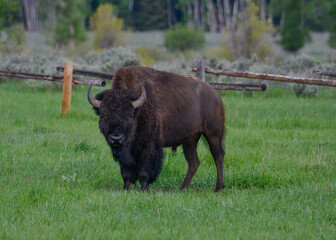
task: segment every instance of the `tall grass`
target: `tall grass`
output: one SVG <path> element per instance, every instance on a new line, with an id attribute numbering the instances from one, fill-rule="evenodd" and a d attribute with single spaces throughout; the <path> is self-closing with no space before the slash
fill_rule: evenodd
<path id="1" fill-rule="evenodd" d="M 320 90 L 315 98 L 298 98 L 290 91 L 275 89 L 249 97 L 236 92 L 225 92 L 223 99 L 226 108 L 227 126 L 224 180 L 227 187 L 223 192 L 213 194 L 216 178 L 215 165 L 205 141 L 201 140 L 198 147 L 201 164 L 188 191 L 178 190 L 188 168 L 180 147 L 174 155 L 170 149 L 165 150 L 164 166 L 158 180 L 150 186 L 150 193 L 142 193 L 137 186 L 127 193 L 121 189 L 123 185 L 118 166 L 113 160 L 109 149 L 98 129 L 98 120 L 86 99 L 86 87 L 79 87 L 73 91 L 71 112 L 65 117 L 61 117 L 60 110 L 62 93 L 58 90 L 40 88 L 32 89 L 20 83 L 0 83 L 0 239 L 7 239 L 217 239 L 334 239 L 336 222 L 336 134 L 336 102 L 334 90 Z"/>

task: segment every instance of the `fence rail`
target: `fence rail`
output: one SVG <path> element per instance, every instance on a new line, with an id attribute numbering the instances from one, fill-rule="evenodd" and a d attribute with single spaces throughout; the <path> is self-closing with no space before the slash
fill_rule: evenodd
<path id="1" fill-rule="evenodd" d="M 73 69 L 73 74 L 89 76 L 94 77 L 105 79 L 107 79 L 111 80 L 113 78 L 113 74 L 109 74 L 100 72 L 90 71 L 85 70 Z M 62 72 L 64 72 L 64 67 L 56 67 L 57 71 Z"/>
<path id="2" fill-rule="evenodd" d="M 37 80 L 41 80 L 57 82 L 63 82 L 63 76 L 57 76 L 49 75 L 37 74 L 21 72 L 20 72 L 0 71 L 0 76 L 8 77 L 13 78 L 32 79 Z M 101 80 L 89 80 L 78 78 L 72 78 L 72 82 L 75 84 L 90 85 L 92 82 L 92 85 L 97 86 L 104 87 L 106 84 L 106 82 Z"/>
<path id="3" fill-rule="evenodd" d="M 267 88 L 268 87 L 264 84 L 236 84 L 218 83 L 208 83 L 216 89 L 219 90 L 232 90 L 249 91 L 265 91 Z"/>
<path id="4" fill-rule="evenodd" d="M 214 69 L 207 67 L 205 69 L 205 73 L 208 73 L 218 75 L 223 75 L 236 77 L 249 78 L 277 81 L 288 82 L 304 84 L 318 85 L 323 86 L 327 86 L 336 87 L 336 81 L 332 80 L 320 79 L 311 78 L 293 77 L 289 76 L 279 75 L 260 73 L 245 72 L 237 71 L 222 70 Z M 199 71 L 198 70 L 197 68 L 193 68 L 194 73 L 195 72 Z"/>
<path id="5" fill-rule="evenodd" d="M 336 77 L 336 72 L 332 71 L 322 70 L 318 70 L 314 69 L 312 72 L 314 73 L 312 74 L 321 75 L 333 77 Z"/>

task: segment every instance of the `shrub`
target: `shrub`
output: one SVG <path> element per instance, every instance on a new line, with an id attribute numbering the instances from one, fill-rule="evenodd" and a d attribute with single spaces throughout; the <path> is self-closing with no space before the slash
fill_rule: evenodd
<path id="1" fill-rule="evenodd" d="M 114 48 L 104 51 L 100 54 L 93 52 L 89 53 L 83 57 L 77 58 L 75 61 L 79 68 L 85 69 L 105 72 L 110 73 L 114 73 L 118 68 L 128 66 L 139 65 L 140 63 L 135 53 L 128 48 L 124 48 L 120 47 L 118 48 Z"/>
<path id="2" fill-rule="evenodd" d="M 157 48 L 149 47 L 140 47 L 138 48 L 137 49 L 137 56 L 139 60 L 141 65 L 147 66 L 151 66 L 157 61 L 165 59 L 165 51 L 161 49 Z"/>
<path id="3" fill-rule="evenodd" d="M 19 24 L 16 24 L 9 28 L 5 29 L 6 35 L 6 39 L 3 43 L 0 38 L 0 50 L 3 54 L 7 54 L 20 53 L 23 51 L 26 44 L 26 36 L 25 31 L 23 25 Z"/>
<path id="4" fill-rule="evenodd" d="M 170 51 L 178 51 L 193 50 L 197 50 L 203 48 L 205 43 L 205 38 L 204 34 L 201 30 L 195 29 L 190 29 L 186 26 L 179 26 L 175 28 L 176 29 L 166 31 L 164 35 L 164 44 L 166 48 Z"/>
<path id="5" fill-rule="evenodd" d="M 19 55 L 17 54 L 0 57 L 0 69 L 7 71 L 35 73 L 39 74 L 56 75 L 61 75 L 56 69 L 57 66 L 63 66 L 65 61 L 69 61 L 73 62 L 74 68 L 80 69 L 97 71 L 101 72 L 114 73 L 119 68 L 134 65 L 139 65 L 139 61 L 136 56 L 136 54 L 129 49 L 125 48 L 114 48 L 99 54 L 93 51 L 82 57 L 78 57 L 72 60 L 70 60 L 56 54 L 47 56 L 38 55 L 32 56 Z M 58 85 L 53 82 L 30 80 L 26 81 L 31 87 L 48 86 L 48 87 Z"/>
<path id="6" fill-rule="evenodd" d="M 309 69 L 309 71 L 317 65 L 317 61 L 313 58 L 311 56 L 305 55 L 301 55 L 294 57 L 290 57 L 285 60 L 283 65 L 282 67 L 288 72 L 292 72 L 301 73 Z"/>
<path id="7" fill-rule="evenodd" d="M 297 97 L 313 97 L 317 94 L 318 90 L 318 87 L 316 86 L 301 84 L 292 84 L 292 89 L 293 91 Z"/>
<path id="8" fill-rule="evenodd" d="M 34 56 L 29 56 L 13 54 L 5 57 L 0 61 L 0 68 L 6 71 L 23 72 L 41 74 L 56 75 L 60 73 L 56 69 L 57 66 L 63 66 L 64 62 L 67 61 L 65 58 L 56 56 L 55 55 L 45 56 L 36 55 Z"/>
<path id="9" fill-rule="evenodd" d="M 55 75 L 59 75 L 56 69 L 57 66 L 63 66 L 64 62 L 69 61 L 61 57 L 55 55 L 45 56 L 36 55 L 34 56 L 27 56 L 23 55 L 13 54 L 14 55 L 9 55 L 1 59 L 0 56 L 0 69 L 7 71 L 20 72 L 24 72 L 40 74 Z M 61 86 L 61 84 L 49 81 L 29 80 L 24 81 L 31 87 L 35 88 L 38 87 L 48 87 Z"/>
<path id="10" fill-rule="evenodd" d="M 237 59 L 234 63 L 233 61 L 233 68 L 238 70 L 239 71 L 245 71 L 249 70 L 250 67 L 253 63 L 250 59 L 241 57 L 242 58 Z"/>
<path id="11" fill-rule="evenodd" d="M 122 19 L 117 18 L 114 14 L 115 9 L 113 5 L 106 3 L 99 6 L 96 11 L 90 19 L 90 26 L 92 30 L 93 28 L 94 34 L 94 46 L 96 50 L 101 51 L 104 49 L 108 49 L 112 47 L 121 46 L 125 45 L 130 36 L 130 32 L 123 32 L 123 27 L 124 23 Z"/>

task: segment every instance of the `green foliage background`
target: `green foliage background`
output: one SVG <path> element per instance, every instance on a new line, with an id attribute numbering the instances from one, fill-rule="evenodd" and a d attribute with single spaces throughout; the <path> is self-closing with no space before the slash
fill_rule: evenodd
<path id="1" fill-rule="evenodd" d="M 192 29 L 190 29 L 186 26 L 178 26 L 172 30 L 169 30 L 165 32 L 164 37 L 164 44 L 167 49 L 171 51 L 176 51 L 197 50 L 203 48 L 205 43 L 205 38 L 204 33 L 200 30 L 196 28 Z"/>
<path id="2" fill-rule="evenodd" d="M 85 18 L 85 12 L 86 8 L 85 1 L 81 0 L 67 0 L 64 4 L 60 4 L 57 9 L 58 13 L 58 20 L 54 36 L 54 43 L 58 45 L 63 45 L 69 43 L 69 41 L 73 40 L 77 42 L 85 41 L 87 37 L 83 22 Z"/>
<path id="3" fill-rule="evenodd" d="M 286 12 L 285 23 L 282 30 L 281 31 L 281 43 L 284 49 L 290 51 L 294 52 L 303 47 L 305 39 L 304 32 L 300 25 L 301 23 L 301 10 L 303 6 L 302 7 L 301 1 L 289 1 L 285 6 Z"/>

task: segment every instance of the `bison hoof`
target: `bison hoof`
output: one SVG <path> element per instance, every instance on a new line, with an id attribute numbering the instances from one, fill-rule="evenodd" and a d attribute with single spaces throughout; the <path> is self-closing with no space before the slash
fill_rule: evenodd
<path id="1" fill-rule="evenodd" d="M 130 188 L 130 181 L 125 181 L 124 184 L 124 190 L 129 190 Z"/>
<path id="2" fill-rule="evenodd" d="M 215 192 L 219 192 L 223 190 L 225 187 L 225 185 L 218 187 L 216 185 Z"/>
<path id="3" fill-rule="evenodd" d="M 141 191 L 144 192 L 148 192 L 149 194 L 150 191 L 148 187 L 144 188 L 141 187 Z"/>

